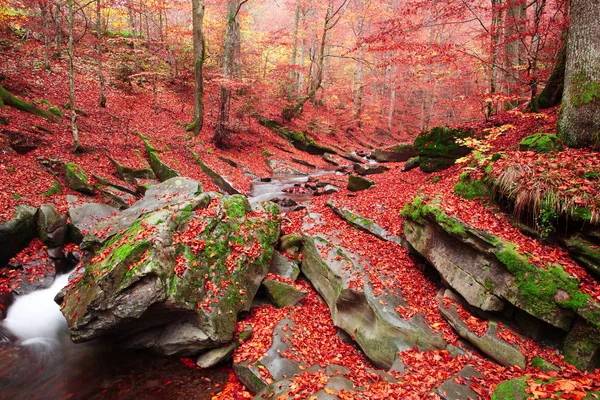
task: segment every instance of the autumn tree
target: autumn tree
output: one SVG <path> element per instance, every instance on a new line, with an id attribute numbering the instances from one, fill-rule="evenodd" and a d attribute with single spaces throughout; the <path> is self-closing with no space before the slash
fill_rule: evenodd
<path id="1" fill-rule="evenodd" d="M 565 80 L 561 111 L 558 123 L 558 132 L 568 146 L 578 148 L 597 144 L 600 134 L 600 0 L 573 0 L 571 6 L 571 23 L 568 34 Z"/>
<path id="2" fill-rule="evenodd" d="M 194 118 L 192 124 L 188 127 L 188 131 L 196 133 L 200 132 L 204 123 L 204 93 L 203 70 L 205 55 L 205 42 L 203 30 L 203 25 L 205 9 L 204 0 L 192 0 L 193 43 L 194 51 L 194 75 L 195 79 L 194 102 Z"/>
<path id="3" fill-rule="evenodd" d="M 235 51 L 240 47 L 240 32 L 239 13 L 243 4 L 249 0 L 228 0 L 227 4 L 225 41 L 223 59 L 223 81 L 220 86 L 219 93 L 220 97 L 219 102 L 219 112 L 213 140 L 217 147 L 223 147 L 228 137 L 228 128 L 231 105 L 231 82 L 234 77 L 234 73 L 239 71 L 239 67 L 235 65 L 240 62 L 235 55 L 239 56 L 239 51 Z"/>
<path id="4" fill-rule="evenodd" d="M 326 56 L 326 52 L 327 40 L 329 32 L 337 25 L 340 20 L 348 0 L 343 0 L 339 7 L 335 8 L 334 0 L 329 0 L 323 23 L 323 30 L 322 30 L 318 56 L 316 64 L 316 77 L 309 92 L 298 100 L 295 104 L 287 106 L 282 110 L 282 117 L 284 121 L 290 121 L 303 111 L 302 110 L 305 103 L 313 98 L 321 87 L 323 82 L 324 61 Z"/>
<path id="5" fill-rule="evenodd" d="M 81 147 L 81 144 L 79 138 L 79 132 L 77 124 L 77 117 L 75 103 L 75 82 L 74 59 L 74 16 L 75 12 L 74 7 L 74 0 L 67 0 L 68 10 L 68 46 L 69 68 L 69 102 L 71 118 L 71 126 L 74 143 L 74 152 L 79 151 Z"/>
<path id="6" fill-rule="evenodd" d="M 97 67 L 98 77 L 100 89 L 100 94 L 99 107 L 106 107 L 105 80 L 103 72 L 102 59 L 102 41 L 103 35 L 101 13 L 101 0 L 96 0 L 96 35 Z"/>

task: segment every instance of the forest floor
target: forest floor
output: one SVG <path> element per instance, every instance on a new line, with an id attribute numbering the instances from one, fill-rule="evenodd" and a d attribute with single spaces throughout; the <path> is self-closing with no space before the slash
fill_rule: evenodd
<path id="1" fill-rule="evenodd" d="M 230 149 L 220 150 L 211 145 L 212 127 L 209 122 L 198 136 L 190 138 L 184 127 L 192 112 L 191 91 L 162 83 L 155 92 L 149 81 L 108 85 L 108 108 L 98 108 L 98 89 L 94 74 L 93 57 L 82 57 L 77 69 L 77 107 L 87 114 L 78 118 L 84 152 L 73 155 L 68 112 L 62 105 L 69 101 L 66 62 L 54 62 L 52 74 L 43 70 L 34 62 L 41 58 L 39 46 L 25 42 L 3 55 L 13 61 L 3 68 L 3 85 L 17 95 L 44 107 L 42 99 L 60 108 L 65 116 L 53 122 L 8 108 L 0 110 L 9 123 L 1 128 L 0 171 L 0 220 L 9 219 L 18 204 L 40 205 L 51 202 L 64 214 L 69 208 L 68 196 L 77 196 L 80 201 L 104 201 L 100 195 L 85 198 L 68 188 L 61 171 L 53 166 L 55 162 L 76 162 L 92 176 L 104 178 L 135 190 L 130 184 L 117 178 L 111 158 L 132 168 L 148 167 L 143 143 L 138 134 L 147 135 L 154 147 L 162 150 L 161 159 L 184 176 L 200 181 L 206 191 L 218 190 L 195 161 L 189 150 L 195 151 L 207 165 L 226 178 L 240 191 L 250 194 L 253 176 L 267 178 L 273 174 L 264 159 L 267 155 L 308 174 L 312 169 L 291 159 L 302 160 L 322 170 L 330 165 L 321 157 L 301 152 L 250 116 L 241 115 L 237 131 L 232 134 Z M 372 176 L 375 187 L 353 194 L 343 187 L 333 195 L 312 198 L 308 210 L 287 213 L 282 226 L 284 234 L 297 233 L 308 213 L 321 213 L 327 230 L 343 233 L 343 244 L 373 266 L 372 276 L 383 273 L 395 278 L 385 283 L 401 291 L 409 304 L 399 312 L 407 318 L 421 311 L 432 330 L 440 333 L 447 342 L 458 344 L 458 336 L 440 313 L 437 295 L 442 285 L 423 270 L 422 263 L 402 247 L 353 228 L 337 216 L 325 203 L 331 200 L 372 220 L 392 234 L 403 236 L 401 210 L 418 196 L 441 199 L 440 209 L 472 226 L 518 244 L 519 251 L 540 267 L 548 263 L 560 262 L 568 272 L 579 279 L 581 291 L 600 301 L 600 284 L 559 246 L 544 243 L 523 233 L 511 223 L 511 216 L 487 199 L 466 200 L 453 192 L 464 170 L 470 170 L 470 159 L 443 172 L 428 174 L 418 169 L 402 172 L 404 163 L 389 163 L 390 171 Z M 527 359 L 527 368 L 499 366 L 480 354 L 452 356 L 445 350 L 419 351 L 415 349 L 400 353 L 407 372 L 397 375 L 398 383 L 380 380 L 376 369 L 357 346 L 339 338 L 327 307 L 310 284 L 302 280 L 295 284 L 309 293 L 293 310 L 296 329 L 293 336 L 294 356 L 309 364 L 337 364 L 348 368 L 351 381 L 367 390 L 362 394 L 372 399 L 437 397 L 431 392 L 469 363 L 481 375 L 471 387 L 482 398 L 489 398 L 498 382 L 528 375 L 528 385 L 543 399 L 560 389 L 575 398 L 583 391 L 600 389 L 600 376 L 580 371 L 566 362 L 556 350 L 548 349 L 530 340 L 505 333 L 505 339 L 520 346 Z M 518 111 L 503 113 L 486 122 L 470 126 L 477 131 L 494 130 L 494 140 L 486 141 L 485 155 L 505 151 L 508 158 L 532 167 L 535 182 L 535 171 L 553 171 L 555 184 L 568 186 L 600 161 L 599 153 L 580 150 L 566 150 L 552 157 L 518 151 L 518 144 L 525 136 L 540 132 L 553 133 L 558 110 L 553 109 L 540 114 L 525 114 Z M 307 132 L 322 145 L 348 151 L 395 145 L 401 138 L 371 134 L 355 135 L 344 129 L 345 121 L 337 115 L 307 106 L 304 115 L 293 123 L 292 129 Z M 254 308 L 240 326 L 251 325 L 255 334 L 235 352 L 234 358 L 255 360 L 269 347 L 273 328 L 292 309 L 261 305 Z M 197 382 L 182 375 L 162 379 L 157 368 L 161 387 L 136 388 L 133 393 L 128 386 L 102 395 L 120 398 L 127 393 L 150 398 L 194 398 Z M 253 398 L 232 372 L 224 387 L 207 387 L 217 399 Z M 318 374 L 307 372 L 295 378 L 298 398 L 322 385 Z M 568 195 L 584 202 L 597 196 L 599 188 L 582 182 Z M 14 136 L 37 147 L 25 154 L 7 151 Z M 560 372 L 542 371 L 531 363 L 538 355 L 560 367 Z M 465 320 L 475 332 L 487 322 L 465 312 Z M 16 277 L 3 272 L 0 290 L 10 291 Z M 276 119 L 278 110 L 266 105 L 260 109 L 264 116 Z M 45 195 L 55 181 L 60 183 L 61 193 Z M 38 257 L 33 245 L 18 257 Z M 194 361 L 183 359 L 187 374 L 194 371 Z M 243 165 L 245 169 L 232 167 L 224 158 Z M 213 120 L 213 107 L 209 106 L 209 121 Z M 340 398 L 351 398 L 350 394 L 338 393 Z M 220 369 L 219 373 L 223 378 L 229 371 Z M 539 385 L 540 380 L 553 383 Z M 336 156 L 340 163 L 349 163 Z"/>

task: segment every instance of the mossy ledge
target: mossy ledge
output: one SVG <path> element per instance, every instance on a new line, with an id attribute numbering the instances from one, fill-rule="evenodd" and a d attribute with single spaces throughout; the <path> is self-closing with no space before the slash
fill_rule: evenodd
<path id="1" fill-rule="evenodd" d="M 526 311 L 532 315 L 542 319 L 544 315 L 556 312 L 562 309 L 571 311 L 578 315 L 596 329 L 600 328 L 600 305 L 589 296 L 580 290 L 578 280 L 569 274 L 559 265 L 548 265 L 547 269 L 536 266 L 529 261 L 527 256 L 519 253 L 517 245 L 489 233 L 477 230 L 465 224 L 459 220 L 444 213 L 434 201 L 428 202 L 417 196 L 412 203 L 405 206 L 401 215 L 406 219 L 424 225 L 428 220 L 436 222 L 438 226 L 451 235 L 467 242 L 471 240 L 471 236 L 483 239 L 487 244 L 488 248 L 487 252 L 495 258 L 515 279 L 519 297 L 524 301 L 522 305 Z"/>

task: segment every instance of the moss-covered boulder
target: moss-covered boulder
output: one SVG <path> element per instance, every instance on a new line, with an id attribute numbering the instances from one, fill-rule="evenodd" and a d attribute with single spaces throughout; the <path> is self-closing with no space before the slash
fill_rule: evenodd
<path id="1" fill-rule="evenodd" d="M 18 205 L 15 211 L 13 218 L 4 222 L 0 221 L 0 268 L 4 267 L 8 261 L 26 247 L 32 239 L 36 237 L 37 232 L 36 225 L 36 220 L 37 208 L 26 205 Z"/>
<path id="2" fill-rule="evenodd" d="M 69 287 L 63 298 L 58 298 L 73 341 L 82 343 L 102 336 L 117 342 L 124 348 L 149 349 L 159 354 L 184 356 L 197 354 L 204 350 L 219 347 L 231 341 L 234 335 L 238 313 L 248 310 L 261 282 L 267 274 L 272 253 L 279 236 L 279 220 L 277 207 L 271 203 L 254 212 L 246 198 L 240 195 L 224 197 L 214 193 L 205 193 L 175 204 L 164 203 L 162 208 L 140 214 L 128 227 L 122 228 L 103 245 L 84 266 L 85 270 Z"/>
<path id="3" fill-rule="evenodd" d="M 454 193 L 462 197 L 467 199 L 472 200 L 479 198 L 490 197 L 490 190 L 488 186 L 484 181 L 480 179 L 476 180 L 471 177 L 468 172 L 465 172 L 460 175 L 459 180 L 454 187 Z"/>
<path id="4" fill-rule="evenodd" d="M 470 305 L 486 311 L 500 311 L 504 309 L 505 303 L 509 303 L 535 317 L 565 331 L 569 331 L 577 317 L 582 318 L 595 327 L 600 327 L 600 304 L 590 296 L 581 291 L 578 280 L 569 274 L 559 265 L 550 266 L 543 268 L 531 263 L 526 255 L 520 254 L 517 245 L 487 232 L 478 230 L 459 220 L 444 213 L 435 201 L 425 201 L 418 197 L 403 209 L 405 237 L 412 247 L 432 264 L 448 285 L 462 296 Z"/>
<path id="5" fill-rule="evenodd" d="M 563 352 L 566 360 L 582 370 L 594 371 L 595 369 L 600 367 L 600 331 L 582 320 L 578 320 L 565 339 L 563 345 Z"/>
<path id="6" fill-rule="evenodd" d="M 506 381 L 502 382 L 496 386 L 492 396 L 492 400 L 525 400 L 531 398 L 530 395 L 525 391 L 528 387 L 526 380 L 530 377 L 526 376 L 524 377 L 516 378 Z"/>
<path id="7" fill-rule="evenodd" d="M 600 232 L 593 232 L 589 235 L 582 233 L 577 233 L 569 237 L 562 240 L 563 243 L 568 250 L 570 254 L 578 263 L 584 267 L 598 279 L 600 279 Z"/>
<path id="8" fill-rule="evenodd" d="M 373 186 L 375 182 L 371 180 L 360 176 L 354 175 L 350 175 L 349 177 L 347 189 L 353 192 L 359 191 L 366 190 Z"/>
<path id="9" fill-rule="evenodd" d="M 75 163 L 64 163 L 64 169 L 66 182 L 68 187 L 73 190 L 82 193 L 90 195 L 94 195 L 94 188 L 90 185 L 88 176 L 84 169 Z"/>
<path id="10" fill-rule="evenodd" d="M 401 144 L 383 149 L 378 149 L 374 150 L 371 154 L 371 158 L 379 162 L 404 162 L 414 157 L 418 154 L 414 147 L 412 145 Z"/>
<path id="11" fill-rule="evenodd" d="M 420 167 L 425 172 L 436 172 L 448 168 L 454 164 L 456 160 L 469 154 L 472 150 L 460 142 L 460 139 L 464 139 L 473 134 L 469 131 L 465 131 L 460 129 L 452 129 L 445 127 L 435 127 L 429 131 L 421 132 L 414 141 L 413 146 L 418 154 Z"/>
<path id="12" fill-rule="evenodd" d="M 150 165 L 155 176 L 162 182 L 163 182 L 172 178 L 179 177 L 180 173 L 162 161 L 159 156 L 159 151 L 151 145 L 148 138 L 142 135 L 139 135 L 142 140 L 143 140 L 145 147 L 149 160 Z"/>
<path id="13" fill-rule="evenodd" d="M 554 151 L 559 151 L 563 149 L 563 145 L 561 140 L 556 135 L 552 134 L 542 133 L 532 135 L 528 136 L 520 142 L 519 146 L 519 150 L 524 151 L 534 151 L 537 153 L 548 153 Z"/>

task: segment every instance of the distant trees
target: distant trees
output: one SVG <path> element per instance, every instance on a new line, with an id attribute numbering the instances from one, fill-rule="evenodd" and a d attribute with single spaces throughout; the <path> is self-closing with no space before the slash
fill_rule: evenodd
<path id="1" fill-rule="evenodd" d="M 568 146 L 578 148 L 598 144 L 600 137 L 600 0 L 572 0 L 571 9 L 571 23 L 568 34 L 565 81 L 561 112 L 558 123 L 558 132 Z"/>

